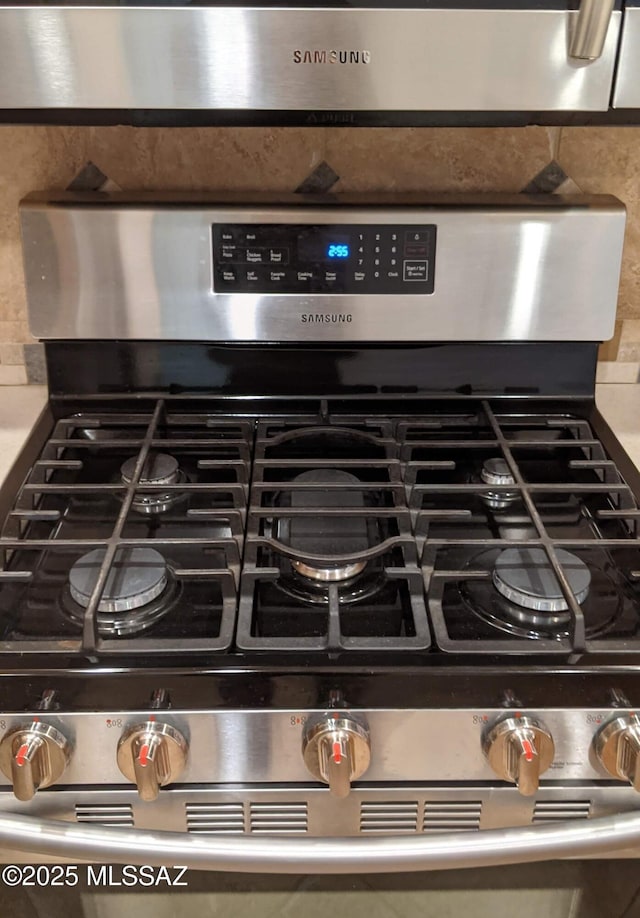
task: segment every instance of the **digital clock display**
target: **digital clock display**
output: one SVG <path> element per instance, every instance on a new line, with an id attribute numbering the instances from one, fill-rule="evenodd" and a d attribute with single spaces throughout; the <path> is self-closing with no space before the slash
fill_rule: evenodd
<path id="1" fill-rule="evenodd" d="M 310 226 L 298 235 L 298 257 L 301 262 L 308 263 L 323 263 L 339 261 L 347 263 L 353 251 L 351 236 L 344 234 L 336 233 L 324 227 Z"/>

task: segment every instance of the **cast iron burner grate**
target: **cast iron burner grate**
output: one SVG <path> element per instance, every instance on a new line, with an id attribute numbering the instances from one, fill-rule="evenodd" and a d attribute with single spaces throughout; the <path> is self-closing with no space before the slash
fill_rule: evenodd
<path id="1" fill-rule="evenodd" d="M 59 420 L 19 491 L 0 535 L 0 654 L 57 652 L 88 657 L 216 652 L 275 651 L 365 652 L 419 650 L 426 665 L 443 654 L 558 655 L 574 660 L 586 653 L 638 653 L 640 649 L 640 509 L 633 493 L 584 418 L 560 413 L 493 411 L 488 403 L 468 399 L 394 416 L 377 414 L 376 399 L 330 403 L 320 399 L 318 413 L 294 414 L 280 400 L 259 418 L 228 414 L 228 402 L 172 398 L 138 402 L 148 409 L 86 411 Z M 141 606 L 137 591 L 131 615 L 118 587 L 111 598 L 121 559 L 138 548 L 158 553 L 166 568 Z M 510 572 L 519 553 L 532 555 L 543 569 L 544 586 L 533 584 L 535 610 L 513 600 L 530 588 Z M 98 561 L 89 589 L 69 574 L 85 565 L 87 556 Z M 507 579 L 499 591 L 495 579 L 500 557 Z M 568 577 L 562 565 L 568 559 L 576 572 Z"/>
<path id="2" fill-rule="evenodd" d="M 431 643 L 415 546 L 392 421 L 326 415 L 322 417 L 273 418 L 258 422 L 236 644 L 243 649 L 284 650 L 374 650 L 426 649 Z"/>
<path id="3" fill-rule="evenodd" d="M 32 468 L 5 523 L 0 540 L 0 652 L 82 652 L 87 655 L 128 652 L 154 654 L 227 650 L 233 639 L 248 494 L 253 422 L 179 410 L 179 403 L 168 409 L 162 400 L 148 413 L 109 412 L 80 414 L 60 420 Z M 165 562 L 166 574 L 154 580 L 154 589 L 134 613 L 112 608 L 109 598 L 124 574 L 122 558 L 148 552 Z M 96 559 L 90 583 L 78 583 L 78 572 L 88 557 Z M 153 480 L 158 455 L 171 470 Z"/>
<path id="4" fill-rule="evenodd" d="M 437 645 L 445 651 L 463 653 L 565 654 L 603 651 L 615 653 L 640 648 L 640 512 L 635 497 L 585 420 L 564 416 L 495 414 L 486 402 L 466 415 L 440 415 L 399 422 L 398 429 L 409 503 L 421 557 L 427 603 Z M 519 550 L 545 556 L 546 592 L 562 599 L 562 611 L 528 613 L 513 590 L 495 588 L 501 563 Z M 497 468 L 503 481 L 485 471 Z M 508 576 L 516 586 L 523 578 Z"/>

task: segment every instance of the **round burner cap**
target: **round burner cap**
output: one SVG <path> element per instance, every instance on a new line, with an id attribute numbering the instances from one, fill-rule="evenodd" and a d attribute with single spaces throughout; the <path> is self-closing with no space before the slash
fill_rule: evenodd
<path id="1" fill-rule="evenodd" d="M 367 566 L 367 562 L 357 562 L 349 564 L 345 564 L 339 567 L 331 567 L 320 568 L 294 559 L 291 563 L 293 568 L 301 575 L 309 579 L 324 583 L 341 582 L 356 576 L 362 572 Z"/>
<path id="2" fill-rule="evenodd" d="M 568 606 L 546 552 L 541 548 L 518 547 L 504 550 L 496 560 L 493 575 L 493 582 L 497 590 L 508 600 L 522 607 L 542 612 L 557 612 L 567 610 Z M 556 554 L 572 591 L 578 604 L 582 604 L 588 595 L 591 579 L 591 574 L 587 565 L 578 557 L 562 549 L 557 549 Z"/>
<path id="3" fill-rule="evenodd" d="M 167 583 L 166 563 L 162 555 L 154 549 L 139 547 L 117 549 L 109 572 L 98 608 L 98 612 L 111 613 L 120 613 L 137 609 L 156 599 L 163 591 Z M 106 549 L 96 549 L 79 558 L 71 569 L 69 576 L 69 585 L 71 596 L 82 607 L 87 608 L 98 578 L 100 569 L 105 557 Z"/>
<path id="4" fill-rule="evenodd" d="M 168 453 L 151 453 L 147 458 L 140 476 L 139 484 L 175 484 L 179 478 L 179 465 L 177 460 Z M 121 465 L 121 475 L 124 483 L 130 484 L 133 479 L 138 456 L 132 456 Z"/>

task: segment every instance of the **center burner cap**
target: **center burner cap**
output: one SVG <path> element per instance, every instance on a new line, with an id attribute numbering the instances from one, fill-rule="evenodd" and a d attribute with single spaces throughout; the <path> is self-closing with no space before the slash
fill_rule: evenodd
<path id="1" fill-rule="evenodd" d="M 493 582 L 497 590 L 508 600 L 522 607 L 536 611 L 553 613 L 568 610 L 568 605 L 546 552 L 541 548 L 522 548 L 505 549 L 496 560 L 493 575 Z M 591 574 L 587 565 L 578 557 L 562 549 L 557 549 L 556 555 L 578 604 L 582 604 L 588 596 L 591 579 Z"/>
<path id="2" fill-rule="evenodd" d="M 155 549 L 138 547 L 124 547 L 116 550 L 98 607 L 98 612 L 111 613 L 120 613 L 137 609 L 153 601 L 163 592 L 167 583 L 166 563 L 164 557 Z M 69 587 L 72 598 L 83 608 L 87 608 L 100 571 L 107 549 L 96 549 L 79 558 L 71 569 L 69 576 Z"/>
<path id="3" fill-rule="evenodd" d="M 294 569 L 301 575 L 309 579 L 327 583 L 334 582 L 342 582 L 356 576 L 364 570 L 367 566 L 366 562 L 358 562 L 351 564 L 346 564 L 340 567 L 332 568 L 319 568 L 303 562 L 295 560 L 291 562 Z"/>
<path id="4" fill-rule="evenodd" d="M 290 547 L 303 553 L 337 557 L 335 562 L 317 563 L 299 559 L 292 559 L 291 564 L 296 572 L 309 580 L 324 583 L 347 581 L 361 573 L 368 566 L 366 561 L 347 561 L 347 556 L 366 551 L 369 547 L 367 521 L 364 516 L 334 516 L 323 511 L 343 508 L 365 509 L 363 484 L 356 476 L 341 469 L 312 469 L 299 474 L 293 479 L 296 484 L 309 484 L 309 490 L 297 489 L 292 492 L 291 504 L 294 509 L 318 510 L 314 513 L 284 521 L 279 535 Z M 339 486 L 355 486 L 344 489 Z"/>
<path id="5" fill-rule="evenodd" d="M 141 471 L 139 484 L 167 485 L 177 483 L 179 479 L 179 465 L 177 460 L 172 456 L 166 453 L 155 453 L 148 456 Z M 121 465 L 121 475 L 124 483 L 129 484 L 133 481 L 138 456 L 132 456 Z"/>

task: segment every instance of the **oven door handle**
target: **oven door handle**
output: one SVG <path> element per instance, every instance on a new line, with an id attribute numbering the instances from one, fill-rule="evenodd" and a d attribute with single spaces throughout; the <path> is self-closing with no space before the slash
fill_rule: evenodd
<path id="1" fill-rule="evenodd" d="M 640 811 L 575 822 L 569 821 L 552 825 L 486 830 L 473 833 L 447 833 L 436 836 L 386 837 L 373 838 L 209 837 L 171 832 L 88 826 L 6 813 L 0 815 L 0 848 L 76 861 L 158 866 L 182 866 L 195 869 L 235 872 L 302 874 L 349 874 L 379 872 L 383 873 L 493 866 L 540 861 L 556 858 L 610 854 L 640 845 Z"/>
<path id="2" fill-rule="evenodd" d="M 581 0 L 579 12 L 570 44 L 569 56 L 576 59 L 593 61 L 599 59 L 602 55 L 610 22 L 615 4 L 614 0 Z"/>

